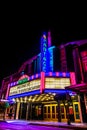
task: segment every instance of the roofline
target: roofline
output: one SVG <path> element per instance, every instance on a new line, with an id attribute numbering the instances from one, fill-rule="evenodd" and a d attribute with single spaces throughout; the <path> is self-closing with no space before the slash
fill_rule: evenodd
<path id="1" fill-rule="evenodd" d="M 78 40 L 70 42 L 68 42 L 65 44 L 61 44 L 60 47 L 62 47 L 70 45 L 76 45 L 80 46 L 86 44 L 87 43 L 87 39 L 83 39 L 85 40 Z"/>

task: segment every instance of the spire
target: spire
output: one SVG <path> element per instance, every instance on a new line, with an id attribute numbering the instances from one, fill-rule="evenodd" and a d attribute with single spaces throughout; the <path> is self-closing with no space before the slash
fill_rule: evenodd
<path id="1" fill-rule="evenodd" d="M 51 31 L 48 31 L 48 48 L 51 47 L 51 43 L 52 45 L 51 40 Z"/>

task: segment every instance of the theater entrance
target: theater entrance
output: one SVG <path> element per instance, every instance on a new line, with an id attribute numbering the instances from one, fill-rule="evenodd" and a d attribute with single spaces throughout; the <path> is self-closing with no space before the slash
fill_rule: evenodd
<path id="1" fill-rule="evenodd" d="M 43 111 L 44 115 L 44 120 L 57 121 L 58 119 L 58 105 L 56 104 L 46 104 L 48 105 L 44 105 L 44 113 Z"/>

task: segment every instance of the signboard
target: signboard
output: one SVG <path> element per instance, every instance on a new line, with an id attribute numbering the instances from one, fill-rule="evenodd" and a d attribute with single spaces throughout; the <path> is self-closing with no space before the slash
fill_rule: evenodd
<path id="1" fill-rule="evenodd" d="M 31 82 L 26 82 L 26 83 L 15 86 L 11 87 L 10 89 L 9 96 L 10 96 L 23 93 L 35 90 L 40 89 L 40 80 L 38 78 L 37 80 L 29 81 Z"/>
<path id="2" fill-rule="evenodd" d="M 47 41 L 46 34 L 44 33 L 41 39 L 41 71 L 46 72 L 47 62 Z"/>
<path id="3" fill-rule="evenodd" d="M 65 89 L 66 86 L 70 86 L 70 78 L 45 78 L 45 88 L 48 89 L 46 88 L 55 89 Z"/>

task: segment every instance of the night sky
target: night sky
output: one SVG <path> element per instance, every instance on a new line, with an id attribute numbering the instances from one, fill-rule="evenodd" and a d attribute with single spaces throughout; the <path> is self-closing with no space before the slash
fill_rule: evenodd
<path id="1" fill-rule="evenodd" d="M 1 30 L 0 45 L 1 45 L 0 50 L 0 83 L 3 78 L 12 74 L 18 71 L 18 70 L 22 64 L 22 63 L 40 52 L 40 38 L 43 32 L 46 31 L 50 30 L 52 35 L 52 44 L 57 46 L 61 44 L 61 43 L 65 44 L 67 42 L 76 40 L 87 39 L 87 22 L 86 18 L 87 14 L 86 15 L 84 14 L 80 11 L 72 13 L 69 11 L 63 11 L 57 12 L 49 11 L 45 13 L 44 10 L 42 14 L 42 12 L 36 13 L 34 10 L 34 13 L 29 13 L 26 11 L 16 11 L 11 10 L 9 11 L 5 11 L 2 16 L 1 19 L 1 27 L 0 32 Z"/>

